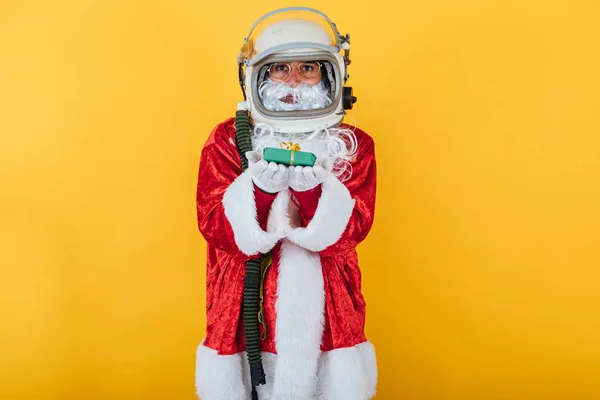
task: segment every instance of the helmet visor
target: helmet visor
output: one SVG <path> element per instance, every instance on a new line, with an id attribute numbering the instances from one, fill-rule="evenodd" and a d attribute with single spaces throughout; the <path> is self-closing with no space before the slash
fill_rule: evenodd
<path id="1" fill-rule="evenodd" d="M 340 74 L 336 59 L 331 54 L 314 52 L 303 55 L 278 55 L 267 58 L 254 69 L 252 79 L 256 102 L 255 103 L 260 112 L 273 118 L 298 117 L 304 116 L 313 117 L 329 113 L 334 111 L 339 100 Z"/>
<path id="2" fill-rule="evenodd" d="M 316 10 L 299 7 L 294 7 L 275 11 L 262 17 L 253 25 L 240 52 L 240 60 L 249 65 L 254 64 L 271 54 L 283 51 L 296 49 L 301 50 L 312 49 L 337 52 L 340 48 L 339 35 L 333 23 L 323 14 Z"/>

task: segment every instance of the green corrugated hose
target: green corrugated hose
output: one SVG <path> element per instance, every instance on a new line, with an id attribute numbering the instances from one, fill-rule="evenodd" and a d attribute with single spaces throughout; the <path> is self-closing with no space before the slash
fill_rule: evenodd
<path id="1" fill-rule="evenodd" d="M 246 265 L 246 271 L 244 283 L 243 304 L 243 314 L 245 333 L 247 357 L 250 367 L 252 391 L 252 400 L 258 400 L 255 386 L 267 383 L 262 362 L 260 350 L 260 342 L 259 323 L 258 319 L 261 276 L 261 264 L 264 258 L 264 254 L 258 258 L 249 260 Z M 243 172 L 248 168 L 248 162 L 246 158 L 245 153 L 252 150 L 250 136 L 250 126 L 248 114 L 247 110 L 237 110 L 235 123 L 236 131 L 236 140 Z"/>
<path id="2" fill-rule="evenodd" d="M 246 158 L 245 153 L 252 150 L 250 135 L 250 124 L 247 110 L 237 110 L 236 113 L 235 125 L 236 129 L 236 135 L 237 147 L 240 154 L 241 163 L 242 167 L 242 172 L 246 170 L 248 166 L 248 162 Z"/>

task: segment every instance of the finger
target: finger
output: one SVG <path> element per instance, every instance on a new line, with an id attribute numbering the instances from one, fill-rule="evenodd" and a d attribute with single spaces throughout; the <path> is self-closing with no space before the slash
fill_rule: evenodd
<path id="1" fill-rule="evenodd" d="M 322 182 L 327 174 L 328 173 L 325 168 L 319 165 L 314 167 L 313 168 L 313 172 L 317 179 L 317 181 Z"/>
<path id="2" fill-rule="evenodd" d="M 288 178 L 291 185 L 294 185 L 298 178 L 298 175 L 295 167 L 292 166 L 287 168 L 288 174 Z"/>
<path id="3" fill-rule="evenodd" d="M 268 162 L 262 159 L 258 161 L 257 164 L 263 170 L 268 168 Z"/>
<path id="4" fill-rule="evenodd" d="M 272 170 L 267 162 L 263 160 L 261 160 L 260 162 L 255 165 L 260 166 L 256 171 L 254 175 L 258 178 L 263 181 L 268 181 L 272 178 L 274 171 Z"/>
<path id="5" fill-rule="evenodd" d="M 300 181 L 304 179 L 303 171 L 303 167 L 299 166 L 295 166 L 297 167 L 291 167 L 289 168 L 290 172 L 290 179 L 292 179 L 292 176 L 295 181 Z"/>
<path id="6" fill-rule="evenodd" d="M 277 182 L 281 182 L 285 180 L 287 180 L 287 173 L 288 169 L 283 165 L 278 165 L 278 169 L 274 174 L 272 179 Z"/>
<path id="7" fill-rule="evenodd" d="M 265 160 L 261 160 L 255 163 L 251 163 L 250 168 L 251 169 L 254 176 L 260 176 L 264 170 L 268 168 L 268 164 Z"/>
<path id="8" fill-rule="evenodd" d="M 306 188 L 312 188 L 316 186 L 317 186 L 318 182 L 312 167 L 305 167 L 303 171 L 306 181 Z"/>
<path id="9" fill-rule="evenodd" d="M 307 182 L 306 177 L 303 172 L 303 167 L 299 166 L 298 166 L 294 168 L 295 178 L 294 182 L 295 184 L 296 189 L 305 189 L 306 187 Z"/>
<path id="10" fill-rule="evenodd" d="M 309 176 L 313 174 L 313 167 L 311 167 L 307 166 L 302 169 L 303 174 L 308 177 Z"/>
<path id="11" fill-rule="evenodd" d="M 265 168 L 261 175 L 261 179 L 272 179 L 275 172 L 277 172 L 278 168 L 276 163 L 272 162 L 269 162 L 267 168 Z"/>
<path id="12" fill-rule="evenodd" d="M 303 176 L 304 174 L 304 179 L 308 182 L 310 182 L 314 177 L 313 168 L 311 167 L 304 167 L 302 171 Z"/>

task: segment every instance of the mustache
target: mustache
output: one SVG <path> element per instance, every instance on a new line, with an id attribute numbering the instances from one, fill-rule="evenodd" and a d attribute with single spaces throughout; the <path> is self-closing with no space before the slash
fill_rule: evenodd
<path id="1" fill-rule="evenodd" d="M 292 87 L 284 82 L 274 82 L 269 79 L 259 85 L 259 97 L 266 109 L 273 111 L 283 111 L 306 110 L 324 108 L 330 105 L 332 101 L 329 96 L 329 92 L 322 81 L 315 85 L 311 85 L 306 83 L 302 83 L 296 87 Z M 291 96 L 292 102 L 286 103 L 281 100 Z"/>

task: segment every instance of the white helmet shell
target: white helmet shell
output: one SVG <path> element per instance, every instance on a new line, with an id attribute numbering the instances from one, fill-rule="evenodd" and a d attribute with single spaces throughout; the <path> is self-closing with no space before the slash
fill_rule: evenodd
<path id="1" fill-rule="evenodd" d="M 246 66 L 244 85 L 247 101 L 240 104 L 238 108 L 248 108 L 254 125 L 261 123 L 268 124 L 274 131 L 283 133 L 302 132 L 310 132 L 339 125 L 342 121 L 345 114 L 343 103 L 343 86 L 347 79 L 346 60 L 339 52 L 343 49 L 347 51 L 349 46 L 349 35 L 340 36 L 336 27 L 323 13 L 313 9 L 301 7 L 292 7 L 277 10 L 262 17 L 252 26 L 238 57 L 238 64 Z M 332 105 L 322 109 L 295 111 L 271 111 L 264 108 L 258 97 L 259 73 L 265 70 L 265 66 L 274 62 L 289 61 L 294 60 L 322 60 L 327 62 L 328 70 L 324 72 L 330 80 Z"/>
<path id="2" fill-rule="evenodd" d="M 255 48 L 259 54 L 264 53 L 270 49 L 285 45 L 296 43 L 301 38 L 303 42 L 307 42 L 319 44 L 323 46 L 332 46 L 331 37 L 325 29 L 320 25 L 312 21 L 300 19 L 291 19 L 277 22 L 276 22 L 266 28 L 256 39 Z"/>

